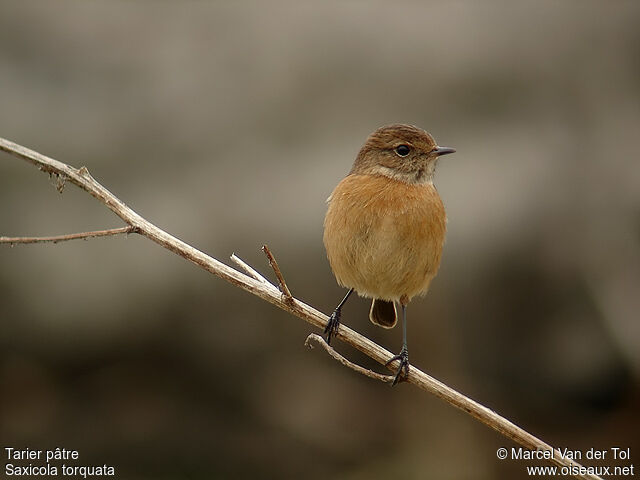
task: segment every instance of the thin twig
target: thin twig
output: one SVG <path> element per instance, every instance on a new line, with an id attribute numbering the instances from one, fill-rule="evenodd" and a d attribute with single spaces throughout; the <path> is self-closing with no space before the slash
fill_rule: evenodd
<path id="1" fill-rule="evenodd" d="M 380 374 L 356 364 L 347 359 L 340 354 L 327 343 L 322 336 L 312 333 L 306 339 L 304 345 L 311 349 L 312 349 L 314 344 L 321 346 L 328 354 L 343 365 L 353 370 L 370 378 L 378 380 L 387 383 L 392 383 L 396 377 L 392 375 L 386 375 Z"/>
<path id="2" fill-rule="evenodd" d="M 261 247 L 263 251 L 267 257 L 272 268 L 278 280 L 280 290 L 288 302 L 292 302 L 293 297 L 279 268 L 278 263 L 266 244 Z"/>
<path id="3" fill-rule="evenodd" d="M 67 180 L 92 195 L 130 226 L 135 227 L 137 232 L 163 247 L 199 266 L 209 272 L 269 302 L 320 329 L 324 329 L 328 321 L 328 317 L 314 308 L 292 297 L 289 302 L 275 286 L 263 282 L 232 268 L 200 251 L 162 230 L 146 220 L 126 205 L 92 177 L 85 167 L 77 169 L 4 139 L 0 138 L 0 150 L 5 151 L 34 165 L 44 172 L 66 176 Z M 544 442 L 493 411 L 433 378 L 412 365 L 408 375 L 407 381 L 464 411 L 481 422 L 527 449 L 553 452 L 549 462 L 561 467 L 574 467 L 571 471 L 575 478 L 590 480 L 603 480 L 598 475 L 577 473 L 581 466 L 576 462 L 563 456 L 561 451 Z M 345 325 L 341 325 L 336 337 L 383 365 L 393 357 L 392 353 Z M 398 365 L 391 364 L 388 368 L 392 369 Z"/>
<path id="4" fill-rule="evenodd" d="M 44 237 L 0 237 L 0 244 L 23 244 L 44 243 L 48 242 L 55 243 L 72 240 L 108 236 L 113 236 L 123 234 L 136 233 L 136 227 L 130 226 L 118 228 L 86 232 Z"/>
<path id="5" fill-rule="evenodd" d="M 267 284 L 272 285 L 265 277 L 252 267 L 246 263 L 239 257 L 234 253 L 230 257 L 231 260 L 242 268 L 246 272 L 255 279 Z"/>

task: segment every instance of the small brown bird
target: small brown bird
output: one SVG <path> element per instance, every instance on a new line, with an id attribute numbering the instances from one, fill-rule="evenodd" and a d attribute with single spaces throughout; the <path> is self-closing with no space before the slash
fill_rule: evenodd
<path id="1" fill-rule="evenodd" d="M 438 146 L 430 134 L 415 126 L 397 124 L 382 127 L 371 134 L 359 152 L 350 172 L 336 187 L 328 200 L 328 209 L 324 223 L 324 243 L 330 264 L 338 283 L 350 290 L 333 312 L 325 329 L 328 343 L 337 332 L 340 321 L 341 308 L 354 290 L 361 296 L 373 299 L 369 315 L 370 321 L 384 328 L 393 328 L 397 322 L 396 301 L 401 305 L 403 322 L 403 348 L 387 364 L 396 360 L 400 362 L 393 384 L 408 376 L 409 367 L 406 328 L 406 307 L 412 297 L 426 293 L 439 268 L 446 229 L 446 216 L 443 204 L 433 182 L 437 160 L 442 155 L 454 153 L 455 149 Z"/>

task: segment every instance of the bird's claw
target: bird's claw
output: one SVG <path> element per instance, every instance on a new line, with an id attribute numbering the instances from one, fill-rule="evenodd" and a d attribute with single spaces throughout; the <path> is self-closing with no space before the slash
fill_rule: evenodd
<path id="1" fill-rule="evenodd" d="M 396 373 L 392 386 L 394 386 L 402 381 L 406 381 L 409 373 L 409 364 L 408 351 L 404 345 L 399 354 L 392 357 L 385 365 L 386 366 L 399 359 L 399 366 Z"/>
<path id="2" fill-rule="evenodd" d="M 326 335 L 327 342 L 330 346 L 332 335 L 333 337 L 337 336 L 338 329 L 340 324 L 341 311 L 337 308 L 331 315 L 324 330 L 324 334 Z"/>

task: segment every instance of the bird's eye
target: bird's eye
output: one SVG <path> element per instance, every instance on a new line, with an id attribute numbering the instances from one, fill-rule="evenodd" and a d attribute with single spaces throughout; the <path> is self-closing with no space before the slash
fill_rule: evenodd
<path id="1" fill-rule="evenodd" d="M 408 145 L 403 144 L 399 145 L 395 148 L 395 153 L 401 157 L 405 157 L 409 154 L 411 149 Z"/>

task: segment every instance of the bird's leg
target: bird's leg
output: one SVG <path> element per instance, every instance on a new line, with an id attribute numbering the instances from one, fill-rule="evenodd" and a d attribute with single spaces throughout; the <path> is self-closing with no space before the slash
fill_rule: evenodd
<path id="1" fill-rule="evenodd" d="M 385 365 L 386 366 L 398 359 L 400 361 L 399 366 L 392 385 L 394 386 L 401 381 L 405 381 L 409 373 L 409 362 L 407 342 L 407 331 L 406 308 L 406 303 L 401 298 L 403 334 L 403 345 L 400 353 L 391 358 Z"/>
<path id="2" fill-rule="evenodd" d="M 327 335 L 327 343 L 330 344 L 332 336 L 336 336 L 339 327 L 342 307 L 354 290 L 355 289 L 351 288 L 330 316 L 324 331 L 324 334 Z"/>

